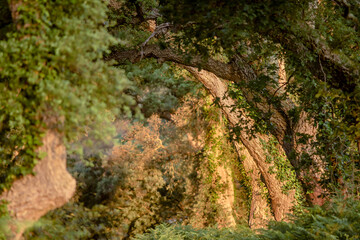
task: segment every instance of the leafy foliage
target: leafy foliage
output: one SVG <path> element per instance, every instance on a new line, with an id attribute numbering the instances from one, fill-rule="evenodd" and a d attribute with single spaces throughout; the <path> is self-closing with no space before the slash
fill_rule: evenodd
<path id="1" fill-rule="evenodd" d="M 6 205 L 7 204 L 3 201 L 0 201 L 0 238 L 1 240 L 5 240 L 10 234 L 10 230 L 8 225 L 7 224 L 10 220 L 10 215 L 9 217 L 8 211 Z"/>
<path id="2" fill-rule="evenodd" d="M 233 239 L 250 240 L 254 240 L 258 239 L 255 234 L 245 227 L 240 227 L 237 229 L 219 229 L 213 228 L 197 229 L 197 230 L 189 226 L 169 225 L 160 225 L 143 235 L 136 236 L 135 240 L 160 240 L 164 239 L 185 240 L 206 240 L 215 239 L 228 240 Z"/>
<path id="3" fill-rule="evenodd" d="M 160 225 L 146 233 L 135 238 L 143 240 L 148 239 L 177 239 L 181 240 L 192 239 L 263 239 L 309 239 L 313 240 L 328 239 L 358 239 L 360 234 L 359 229 L 359 208 L 360 206 L 358 200 L 352 199 L 336 199 L 327 206 L 310 208 L 301 214 L 293 218 L 292 222 L 271 222 L 266 230 L 265 229 L 260 231 L 261 234 L 256 234 L 248 229 L 239 227 L 238 229 L 219 229 L 209 228 L 196 230 L 188 226 L 166 225 Z"/>
<path id="4" fill-rule="evenodd" d="M 113 68 L 102 60 L 103 55 L 111 44 L 115 44 L 116 40 L 108 33 L 104 25 L 107 18 L 106 11 L 106 5 L 100 1 L 44 1 L 40 0 L 21 4 L 17 10 L 18 19 L 13 24 L 16 30 L 8 32 L 5 39 L 0 41 L 0 103 L 1 107 L 0 112 L 0 155 L 2 160 L 0 167 L 0 189 L 8 188 L 15 178 L 31 173 L 33 167 L 39 158 L 35 150 L 41 145 L 42 133 L 49 128 L 56 128 L 65 134 L 67 139 L 72 139 L 85 131 L 86 126 L 94 126 L 105 120 L 104 116 L 109 115 L 111 111 L 115 113 L 119 110 L 127 110 L 126 106 L 134 101 L 122 92 L 130 85 L 122 70 Z"/>
<path id="5" fill-rule="evenodd" d="M 238 55 L 243 59 L 243 64 L 249 64 L 258 77 L 249 83 L 239 82 L 234 85 L 232 97 L 245 96 L 247 92 L 252 93 L 252 98 L 240 106 L 249 110 L 249 114 L 256 122 L 254 131 L 276 131 L 270 123 L 272 113 L 263 111 L 257 107 L 258 103 L 273 105 L 277 109 L 283 109 L 282 101 L 286 98 L 294 100 L 295 105 L 291 111 L 294 115 L 290 117 L 294 124 L 298 124 L 296 114 L 299 110 L 307 112 L 309 117 L 317 127 L 317 140 L 314 144 L 318 155 L 327 165 L 330 171 L 323 183 L 339 186 L 340 171 L 347 180 L 355 175 L 351 168 L 358 168 L 358 163 L 352 159 L 359 159 L 359 126 L 359 75 L 360 71 L 359 52 L 359 31 L 360 7 L 358 1 L 281 1 L 200 1 L 194 2 L 187 0 L 176 1 L 165 0 L 160 2 L 160 8 L 164 19 L 174 25 L 174 43 L 182 49 L 186 49 L 189 56 L 197 54 L 207 57 L 220 53 L 226 56 L 230 63 L 235 62 Z M 287 76 L 282 85 L 278 84 L 278 68 L 273 59 L 284 60 Z M 309 164 L 309 156 L 298 156 L 302 161 L 301 166 Z M 275 96 L 271 91 L 275 88 L 279 96 Z M 236 88 L 242 89 L 237 93 Z"/>
<path id="6" fill-rule="evenodd" d="M 160 64 L 150 58 L 149 60 L 143 61 L 137 64 L 127 64 L 125 67 L 127 77 L 134 82 L 136 86 L 131 93 L 136 99 L 137 103 L 141 106 L 141 110 L 145 118 L 149 118 L 152 114 L 159 114 L 160 117 L 169 119 L 170 114 L 173 114 L 185 99 L 185 96 L 189 94 L 196 95 L 200 88 L 199 84 L 193 81 L 190 81 L 187 73 L 183 70 L 173 64 L 164 63 Z"/>
<path id="7" fill-rule="evenodd" d="M 109 239 L 108 236 L 121 237 L 118 233 L 118 224 L 119 216 L 118 218 L 119 210 L 110 208 L 102 205 L 97 205 L 91 208 L 87 208 L 80 204 L 72 202 L 69 202 L 60 209 L 53 211 L 48 214 L 46 219 L 42 219 L 34 225 L 32 229 L 25 234 L 25 239 L 52 239 L 56 238 L 65 239 Z"/>
<path id="8" fill-rule="evenodd" d="M 275 164 L 269 168 L 269 172 L 276 175 L 276 178 L 280 180 L 281 182 L 286 183 L 282 187 L 282 192 L 289 195 L 289 191 L 295 191 L 295 197 L 297 201 L 296 206 L 300 207 L 304 202 L 304 195 L 300 183 L 296 177 L 296 173 L 293 167 L 284 155 L 280 153 L 276 146 L 279 144 L 275 138 L 270 138 L 267 143 L 263 140 L 261 140 L 262 147 L 267 152 L 266 158 L 266 162 Z"/>
<path id="9" fill-rule="evenodd" d="M 269 230 L 264 233 L 264 239 L 358 239 L 360 235 L 359 228 L 359 203 L 357 199 L 347 199 L 340 198 L 334 199 L 331 203 L 323 207 L 317 207 L 311 208 L 302 214 L 297 216 L 292 222 L 288 223 L 278 222 L 279 223 L 274 222 L 269 225 Z"/>

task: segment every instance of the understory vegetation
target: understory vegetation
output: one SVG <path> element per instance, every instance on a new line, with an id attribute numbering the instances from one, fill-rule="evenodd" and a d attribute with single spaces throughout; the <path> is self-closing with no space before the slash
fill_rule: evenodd
<path id="1" fill-rule="evenodd" d="M 219 239 L 264 240 L 293 239 L 299 240 L 314 239 L 359 239 L 360 235 L 359 227 L 360 215 L 354 213 L 359 211 L 360 205 L 358 200 L 337 198 L 327 205 L 322 208 L 318 207 L 306 209 L 302 214 L 296 216 L 289 222 L 271 222 L 267 228 L 256 232 L 250 231 L 247 227 L 241 226 L 235 229 L 220 229 L 216 228 L 196 229 L 189 226 L 171 225 L 160 225 L 143 235 L 138 236 L 134 239 L 142 240 L 159 239 L 174 239 L 178 240 L 195 239 L 201 240 L 210 239 Z"/>

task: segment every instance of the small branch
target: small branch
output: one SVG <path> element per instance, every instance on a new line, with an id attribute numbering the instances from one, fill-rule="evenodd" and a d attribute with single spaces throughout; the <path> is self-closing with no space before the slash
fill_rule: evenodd
<path id="1" fill-rule="evenodd" d="M 141 51 L 141 55 L 140 60 L 142 60 L 144 55 L 144 50 L 143 50 L 146 45 L 152 38 L 156 37 L 161 34 L 163 35 L 167 33 L 169 29 L 172 25 L 168 22 L 167 23 L 163 23 L 157 26 L 156 27 L 153 33 L 140 45 Z"/>
<path id="2" fill-rule="evenodd" d="M 324 78 L 325 84 L 327 81 L 326 75 L 323 69 L 322 62 L 321 64 L 320 55 L 319 58 L 319 62 L 320 68 L 324 76 Z"/>

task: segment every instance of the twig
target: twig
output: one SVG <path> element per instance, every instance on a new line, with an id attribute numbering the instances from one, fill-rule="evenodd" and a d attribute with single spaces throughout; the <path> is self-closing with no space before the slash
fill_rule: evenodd
<path id="1" fill-rule="evenodd" d="M 157 26 L 156 27 L 153 33 L 140 45 L 141 51 L 141 56 L 140 60 L 142 60 L 144 55 L 144 50 L 143 50 L 147 43 L 153 38 L 161 34 L 166 34 L 166 33 L 171 26 L 172 26 L 171 23 L 167 22 L 168 23 L 163 23 Z"/>

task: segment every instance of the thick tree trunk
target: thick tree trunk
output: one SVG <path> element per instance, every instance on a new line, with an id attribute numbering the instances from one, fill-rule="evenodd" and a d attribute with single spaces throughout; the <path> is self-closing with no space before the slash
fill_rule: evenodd
<path id="1" fill-rule="evenodd" d="M 193 209 L 194 214 L 190 221 L 191 225 L 196 228 L 203 228 L 216 223 L 217 226 L 221 228 L 236 227 L 236 221 L 234 215 L 234 210 L 235 192 L 232 171 L 232 162 L 233 158 L 225 154 L 222 146 L 229 143 L 226 135 L 227 127 L 222 119 L 222 113 L 218 108 L 216 111 L 211 113 L 207 121 L 206 125 L 210 124 L 210 128 L 203 126 L 205 127 L 204 136 L 200 137 L 200 141 L 196 141 L 189 133 L 189 141 L 195 149 L 197 148 L 202 151 L 204 157 L 200 159 L 199 166 L 198 177 L 200 180 L 197 194 L 196 195 L 196 203 Z"/>
<path id="2" fill-rule="evenodd" d="M 236 222 L 233 214 L 234 210 L 234 203 L 235 197 L 233 180 L 230 166 L 226 160 L 221 157 L 224 156 L 223 150 L 218 147 L 212 148 L 211 145 L 216 145 L 216 142 L 210 142 L 207 147 L 213 151 L 208 153 L 209 155 L 213 155 L 216 160 L 216 168 L 214 172 L 213 177 L 217 179 L 213 184 L 217 185 L 222 187 L 221 191 L 218 193 L 219 197 L 217 200 L 217 205 L 221 208 L 221 212 L 216 220 L 219 227 L 236 227 Z M 222 120 L 221 112 L 219 111 L 220 115 L 219 117 L 219 122 L 215 123 L 214 136 L 212 136 L 212 139 L 216 139 L 222 142 L 225 137 L 223 132 L 226 132 L 226 128 L 225 124 Z"/>
<path id="3" fill-rule="evenodd" d="M 234 189 L 232 176 L 230 167 L 225 164 L 221 164 L 221 165 L 217 167 L 215 171 L 216 173 L 219 177 L 219 184 L 223 186 L 225 186 L 224 187 L 223 191 L 219 194 L 219 198 L 217 202 L 220 207 L 221 205 L 222 211 L 222 216 L 218 217 L 217 221 L 217 225 L 220 227 L 234 227 L 236 226 L 236 222 L 233 214 L 234 198 Z"/>
<path id="4" fill-rule="evenodd" d="M 266 162 L 266 152 L 262 146 L 261 140 L 268 141 L 269 137 L 260 135 L 253 137 L 248 134 L 246 130 L 242 130 L 239 137 L 242 143 L 246 148 L 256 164 L 263 177 L 271 199 L 271 205 L 275 219 L 279 221 L 284 219 L 288 213 L 290 213 L 295 202 L 294 191 L 289 192 L 288 194 L 284 194 L 281 187 L 285 184 L 277 179 L 275 174 L 270 174 L 271 163 Z M 246 121 L 240 121 L 244 120 L 248 121 L 250 129 L 254 123 L 251 119 L 240 119 L 245 118 L 245 114 L 241 114 L 240 109 L 235 110 L 231 107 L 235 105 L 234 100 L 227 96 L 227 84 L 215 75 L 209 72 L 203 71 L 199 71 L 195 68 L 189 67 L 184 67 L 189 71 L 207 88 L 214 97 L 218 99 L 222 109 L 229 122 L 232 126 L 236 126 Z M 254 166 L 249 163 L 248 166 Z M 279 148 L 279 152 L 283 149 Z"/>
<path id="5" fill-rule="evenodd" d="M 275 135 L 277 139 L 281 144 L 286 152 L 287 156 L 294 156 L 294 152 L 297 157 L 291 157 L 291 162 L 297 171 L 298 178 L 302 183 L 306 190 L 311 190 L 306 196 L 313 205 L 323 205 L 325 201 L 325 197 L 323 195 L 327 192 L 322 187 L 320 183 L 325 168 L 324 164 L 316 153 L 316 151 L 311 143 L 316 142 L 317 127 L 315 125 L 304 111 L 300 112 L 299 119 L 295 122 L 289 117 L 289 113 L 294 106 L 293 102 L 288 99 L 282 102 L 280 111 L 284 113 L 282 118 L 277 120 L 285 122 L 284 128 L 280 132 L 284 134 Z M 271 93 L 280 97 L 285 93 L 282 88 L 287 82 L 287 76 L 285 68 L 285 62 L 282 60 L 278 60 L 279 68 L 278 72 L 279 78 L 279 88 L 275 89 L 268 89 Z M 310 167 L 306 169 L 301 167 L 300 160 L 302 154 L 307 154 L 312 160 Z M 305 141 L 301 140 L 302 136 L 309 136 L 309 140 Z M 281 126 L 280 124 L 276 126 Z"/>
<path id="6" fill-rule="evenodd" d="M 267 200 L 264 196 L 263 190 L 260 184 L 262 182 L 261 178 L 261 174 L 257 166 L 252 157 L 247 150 L 247 149 L 242 146 L 238 141 L 234 141 L 234 145 L 239 156 L 245 157 L 242 162 L 246 175 L 250 178 L 251 194 L 252 195 L 248 221 L 249 227 L 254 229 L 265 228 L 267 224 L 270 220 L 274 220 L 274 216 L 272 215 L 270 207 Z"/>
<path id="7" fill-rule="evenodd" d="M 60 134 L 53 130 L 48 130 L 43 140 L 43 145 L 38 149 L 38 153 L 45 152 L 46 156 L 35 166 L 34 171 L 35 175 L 27 175 L 15 181 L 10 189 L 2 194 L 0 198 L 8 202 L 8 209 L 14 221 L 14 225 L 11 228 L 15 235 L 12 239 L 20 239 L 24 230 L 46 213 L 51 210 L 59 207 L 66 203 L 72 196 L 75 191 L 76 181 L 66 170 L 66 150 Z"/>

